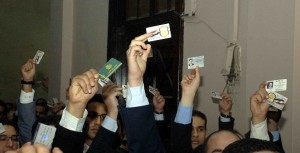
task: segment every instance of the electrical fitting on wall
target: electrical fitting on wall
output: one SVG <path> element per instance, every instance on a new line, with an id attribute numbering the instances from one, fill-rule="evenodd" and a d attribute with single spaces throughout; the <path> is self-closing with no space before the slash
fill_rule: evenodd
<path id="1" fill-rule="evenodd" d="M 182 14 L 180 15 L 183 16 L 195 16 L 197 8 L 197 1 L 199 0 L 186 0 L 185 7 L 186 5 L 185 10 L 186 11 Z"/>
<path id="2" fill-rule="evenodd" d="M 241 47 L 236 43 L 232 43 L 228 46 L 227 47 L 227 52 L 225 56 L 225 63 L 224 67 L 221 71 L 221 73 L 222 75 L 227 77 L 226 82 L 226 87 L 229 88 L 233 88 L 235 84 L 235 81 L 238 81 L 241 74 Z"/>

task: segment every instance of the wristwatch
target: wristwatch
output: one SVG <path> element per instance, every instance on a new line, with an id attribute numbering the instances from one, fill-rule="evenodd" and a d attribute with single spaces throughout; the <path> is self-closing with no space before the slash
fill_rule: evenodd
<path id="1" fill-rule="evenodd" d="M 231 117 L 231 113 L 230 111 L 228 115 L 226 115 L 221 112 L 220 115 L 221 116 L 225 118 L 230 118 Z"/>

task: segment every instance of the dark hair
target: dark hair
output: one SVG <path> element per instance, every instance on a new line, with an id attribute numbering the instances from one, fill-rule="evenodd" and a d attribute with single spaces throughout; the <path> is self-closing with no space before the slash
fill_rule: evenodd
<path id="1" fill-rule="evenodd" d="M 283 153 L 273 142 L 262 140 L 252 138 L 250 139 L 243 139 L 235 142 L 227 146 L 223 151 L 223 153 L 251 153 L 261 151 L 272 151 L 276 153 Z"/>
<path id="2" fill-rule="evenodd" d="M 7 111 L 7 107 L 6 103 L 2 100 L 0 100 L 0 106 L 4 108 L 0 115 L 2 115 L 2 119 L 1 117 L 0 120 L 2 120 L 6 119 Z"/>
<path id="3" fill-rule="evenodd" d="M 88 102 L 88 104 L 95 102 L 104 103 L 104 102 L 103 98 L 101 94 L 95 94 Z"/>
<path id="4" fill-rule="evenodd" d="M 47 114 L 49 109 L 48 104 L 47 106 L 47 101 L 43 98 L 38 98 L 36 101 L 36 106 L 41 106 L 45 108 L 45 114 Z"/>
<path id="5" fill-rule="evenodd" d="M 219 130 L 217 131 L 216 131 L 210 134 L 205 140 L 203 146 L 203 153 L 206 153 L 208 150 L 208 142 L 213 135 L 223 132 L 227 132 L 231 133 L 240 139 L 240 140 L 243 139 L 242 133 L 241 135 L 238 131 L 234 130 Z"/>
<path id="6" fill-rule="evenodd" d="M 280 110 L 276 110 L 278 111 L 268 111 L 267 114 L 267 119 L 271 119 L 278 123 L 281 117 L 282 111 Z"/>
<path id="7" fill-rule="evenodd" d="M 204 127 L 206 130 L 207 122 L 207 118 L 205 114 L 197 110 L 193 110 L 192 115 L 192 116 L 199 117 L 205 121 L 205 125 L 204 123 L 205 127 Z"/>

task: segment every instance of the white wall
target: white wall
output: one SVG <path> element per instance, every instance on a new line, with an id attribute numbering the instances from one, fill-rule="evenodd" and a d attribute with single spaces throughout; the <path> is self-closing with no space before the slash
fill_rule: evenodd
<path id="1" fill-rule="evenodd" d="M 51 25 L 52 29 L 51 34 L 51 53 L 52 57 L 50 60 L 50 89 L 49 93 L 50 97 L 58 97 L 63 100 L 65 100 L 65 89 L 69 86 L 70 78 L 92 68 L 99 69 L 106 62 L 107 50 L 107 38 L 108 16 L 108 0 L 99 1 L 97 0 L 66 0 L 62 1 L 58 0 L 53 0 L 51 3 Z"/>
<path id="2" fill-rule="evenodd" d="M 238 41 L 242 48 L 242 75 L 241 79 L 236 86 L 233 114 L 236 119 L 235 126 L 240 132 L 245 133 L 249 128 L 249 118 L 251 114 L 249 108 L 249 100 L 251 95 L 257 90 L 259 83 L 267 80 L 288 78 L 288 90 L 281 93 L 289 98 L 288 104 L 283 112 L 283 118 L 281 122 L 281 130 L 284 147 L 287 152 L 296 152 L 300 147 L 297 143 L 300 137 L 299 133 L 296 129 L 300 126 L 299 121 L 299 104 L 297 100 L 299 97 L 299 52 L 300 46 L 295 44 L 299 41 L 299 24 L 299 13 L 295 14 L 296 10 L 299 12 L 299 7 L 294 0 L 290 1 L 272 0 L 261 0 L 257 1 L 240 1 L 239 6 L 239 18 Z M 205 55 L 205 67 L 201 69 L 203 80 L 203 84 L 198 92 L 198 103 L 197 108 L 207 114 L 209 119 L 208 124 L 208 130 L 211 132 L 217 129 L 217 118 L 218 114 L 217 105 L 212 103 L 209 92 L 215 90 L 221 92 L 225 83 L 223 78 L 220 74 L 221 67 L 225 64 L 223 58 L 225 54 L 226 43 L 220 37 L 215 34 L 203 23 L 185 23 L 184 40 L 184 57 L 199 55 Z M 192 21 L 196 22 L 200 19 L 205 21 L 219 34 L 228 40 L 232 38 L 232 30 L 229 28 L 233 26 L 232 8 L 233 2 L 232 0 L 225 1 L 213 0 L 197 0 L 198 10 L 195 17 L 186 21 Z M 186 65 L 184 65 L 183 71 L 187 73 Z"/>
<path id="3" fill-rule="evenodd" d="M 300 113 L 299 109 L 300 89 L 300 71 L 298 67 L 300 63 L 299 43 L 300 39 L 300 18 L 300 2 L 293 0 L 289 1 L 273 0 L 254 0 L 250 1 L 239 1 L 239 12 L 238 41 L 242 48 L 242 77 L 236 84 L 234 92 L 234 107 L 232 111 L 236 121 L 235 127 L 244 134 L 249 128 L 249 119 L 251 114 L 249 110 L 249 99 L 251 94 L 256 91 L 260 82 L 267 80 L 284 78 L 288 79 L 288 90 L 281 93 L 289 98 L 287 106 L 283 113 L 283 120 L 281 128 L 283 142 L 286 152 L 295 152 L 300 150 L 299 142 L 300 136 L 299 125 Z M 205 67 L 201 69 L 202 83 L 197 96 L 197 108 L 207 114 L 208 120 L 208 130 L 211 132 L 217 129 L 217 118 L 219 114 L 217 104 L 212 103 L 210 96 L 210 91 L 217 91 L 221 92 L 225 85 L 225 78 L 220 74 L 224 61 L 225 51 L 229 41 L 233 38 L 233 0 L 219 1 L 221 0 L 197 0 L 198 10 L 195 17 L 185 19 L 184 30 L 184 58 L 183 73 L 187 72 L 186 58 L 192 56 L 201 55 L 205 55 Z M 108 12 L 108 1 L 85 0 L 85 1 L 76 0 L 72 2 L 67 0 L 70 4 L 74 5 L 73 10 L 64 5 L 62 9 L 67 12 L 72 19 L 73 28 L 72 39 L 71 45 L 62 43 L 59 33 L 61 31 L 62 35 L 68 35 L 68 29 L 64 29 L 60 27 L 65 20 L 62 19 L 62 11 L 51 13 L 54 17 L 54 34 L 59 34 L 52 37 L 53 42 L 58 41 L 51 46 L 55 46 L 53 52 L 59 53 L 61 50 L 61 44 L 73 49 L 71 53 L 72 57 L 65 62 L 67 66 L 70 62 L 73 68 L 65 67 L 72 70 L 66 74 L 62 71 L 57 71 L 57 69 L 50 69 L 52 78 L 59 78 L 59 76 L 67 78 L 93 67 L 97 69 L 106 61 Z M 53 93 L 60 93 L 61 98 L 65 95 L 63 87 L 55 86 Z M 59 6 L 60 1 L 51 1 L 53 6 Z M 56 64 L 65 65 L 60 63 L 65 60 L 61 58 Z M 212 28 L 217 34 L 216 34 L 209 28 Z M 187 4 L 191 0 L 186 0 Z M 55 65 L 55 60 L 51 63 Z M 207 27 L 206 23 L 211 27 Z"/>

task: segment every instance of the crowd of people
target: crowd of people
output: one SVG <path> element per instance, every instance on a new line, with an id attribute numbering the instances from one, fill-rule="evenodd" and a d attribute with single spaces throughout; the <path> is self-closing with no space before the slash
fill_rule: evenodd
<path id="1" fill-rule="evenodd" d="M 270 105 L 265 102 L 268 95 L 263 82 L 251 97 L 249 103 L 252 115 L 250 131 L 244 135 L 234 129 L 234 116 L 230 113 L 233 104 L 231 95 L 222 92 L 222 98 L 219 102 L 220 115 L 218 119 L 219 129 L 208 135 L 207 130 L 207 124 L 208 120 L 205 114 L 193 108 L 195 95 L 200 85 L 200 70 L 198 66 L 187 74 L 183 76 L 181 82 L 182 95 L 174 118 L 169 122 L 164 115 L 165 100 L 158 90 L 152 99 L 147 98 L 143 81 L 148 55 L 151 49 L 151 45 L 144 42 L 153 34 L 149 33 L 137 37 L 132 40 L 127 51 L 128 75 L 128 86 L 125 106 L 118 104 L 122 95 L 122 88 L 113 83 L 106 84 L 102 90 L 102 94 L 98 94 L 98 84 L 99 74 L 94 68 L 74 77 L 68 89 L 68 102 L 65 106 L 61 103 L 49 108 L 45 99 L 35 98 L 35 92 L 33 85 L 36 69 L 35 62 L 30 58 L 21 68 L 22 85 L 20 97 L 16 102 L 16 106 L 0 101 L 0 120 L 5 130 L 0 136 L 0 153 L 44 153 L 48 152 L 59 153 L 175 153 L 215 153 L 219 152 L 230 153 L 251 153 L 257 152 L 284 153 L 281 141 L 278 123 L 281 116 L 281 110 L 270 110 Z M 51 149 L 39 143 L 32 143 L 34 132 L 38 122 L 56 127 L 55 135 Z"/>

